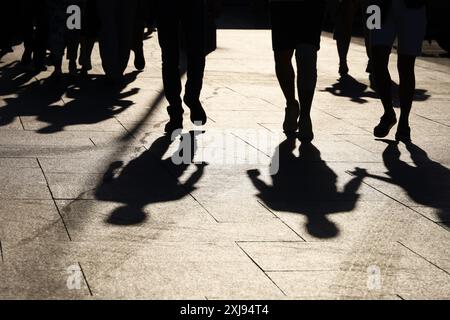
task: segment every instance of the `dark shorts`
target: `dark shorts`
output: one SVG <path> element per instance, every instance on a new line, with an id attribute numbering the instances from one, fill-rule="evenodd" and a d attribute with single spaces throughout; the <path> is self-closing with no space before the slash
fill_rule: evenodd
<path id="1" fill-rule="evenodd" d="M 290 1 L 272 2 L 270 10 L 271 14 L 272 36 L 273 50 L 285 50 L 294 49 L 300 44 L 308 44 L 316 46 L 319 51 L 320 47 L 321 34 L 325 9 L 325 0 L 306 0 L 304 1 Z"/>

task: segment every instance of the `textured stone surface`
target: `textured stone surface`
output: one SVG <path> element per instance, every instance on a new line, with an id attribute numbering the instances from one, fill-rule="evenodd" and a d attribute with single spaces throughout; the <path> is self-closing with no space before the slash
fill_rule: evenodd
<path id="1" fill-rule="evenodd" d="M 183 144 L 179 137 L 173 141 L 163 137 L 163 129 L 168 118 L 161 80 L 160 53 L 156 37 L 145 42 L 147 70 L 134 74 L 131 61 L 125 83 L 113 90 L 108 89 L 97 75 L 102 73 L 98 50 L 94 51 L 92 77 L 79 85 L 69 86 L 69 80 L 54 85 L 45 80 L 52 70 L 31 77 L 14 67 L 22 49 L 4 57 L 0 63 L 0 298 L 57 299 L 126 299 L 135 298 L 170 299 L 448 299 L 450 290 L 449 232 L 450 157 L 449 64 L 442 59 L 420 58 L 417 63 L 417 89 L 411 121 L 415 148 L 374 139 L 371 132 L 381 116 L 382 108 L 367 79 L 365 49 L 353 43 L 349 58 L 352 78 L 339 82 L 335 42 L 325 33 L 319 55 L 319 80 L 312 114 L 315 130 L 314 150 L 286 143 L 281 127 L 285 104 L 275 76 L 270 34 L 267 30 L 220 30 L 218 36 L 218 49 L 208 57 L 202 100 L 210 118 L 204 133 L 196 138 L 195 164 L 175 165 L 171 156 L 179 155 Z M 81 269 L 80 290 L 70 290 L 67 284 L 73 268 Z M 397 84 L 396 58 L 393 54 L 391 64 L 393 79 Z M 280 171 L 273 177 L 269 168 L 277 163 L 279 151 Z M 194 128 L 185 109 L 185 133 Z"/>

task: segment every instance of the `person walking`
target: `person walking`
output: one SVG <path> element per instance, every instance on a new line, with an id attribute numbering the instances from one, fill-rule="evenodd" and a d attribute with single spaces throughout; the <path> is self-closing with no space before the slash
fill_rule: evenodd
<path id="1" fill-rule="evenodd" d="M 28 67 L 33 63 L 34 68 L 37 72 L 46 70 L 45 62 L 47 45 L 48 43 L 48 22 L 46 4 L 46 0 L 20 0 L 20 27 L 25 49 L 21 61 L 22 64 Z"/>
<path id="2" fill-rule="evenodd" d="M 134 22 L 138 6 L 138 0 L 97 0 L 97 12 L 99 16 L 100 24 L 100 33 L 99 40 L 102 65 L 108 81 L 115 83 L 122 79 L 130 57 L 130 52 L 132 47 Z"/>
<path id="3" fill-rule="evenodd" d="M 286 106 L 285 119 L 283 125 L 284 132 L 289 136 L 297 134 L 299 139 L 303 142 L 311 142 L 314 138 L 312 121 L 310 115 L 317 82 L 317 56 L 320 46 L 322 26 L 325 9 L 325 0 L 271 0 L 270 9 L 272 33 L 272 39 L 277 77 L 286 100 Z M 296 73 L 292 64 L 292 59 L 295 52 L 297 67 L 297 85 L 299 102 L 296 97 Z"/>
<path id="4" fill-rule="evenodd" d="M 370 46 L 370 37 L 366 22 L 367 12 L 367 0 L 340 0 L 338 10 L 336 26 L 334 33 L 334 40 L 336 41 L 339 57 L 339 74 L 342 76 L 346 76 L 349 72 L 349 68 L 347 58 L 351 42 L 352 35 L 355 16 L 357 15 L 359 8 L 361 8 L 363 20 L 363 25 L 365 44 L 368 61 L 366 72 L 370 74 L 372 73 Z"/>
<path id="5" fill-rule="evenodd" d="M 207 115 L 200 101 L 200 98 L 203 82 L 206 52 L 205 47 L 205 22 L 206 8 L 204 0 L 157 0 L 156 5 L 159 42 L 162 52 L 162 70 L 165 96 L 169 103 L 168 111 L 170 119 L 165 128 L 166 133 L 170 133 L 183 128 L 183 102 L 181 98 L 182 86 L 180 76 L 180 44 L 182 39 L 184 40 L 187 57 L 187 79 L 184 98 L 184 102 L 191 111 L 191 120 L 194 124 L 203 125 L 207 123 Z"/>
<path id="6" fill-rule="evenodd" d="M 395 140 L 407 143 L 411 142 L 411 130 L 409 124 L 409 118 L 412 107 L 416 84 L 415 73 L 415 64 L 417 56 L 421 56 L 423 41 L 425 37 L 427 25 L 426 0 L 378 0 L 373 2 L 381 7 L 383 22 L 381 28 L 372 31 L 372 53 L 375 79 L 378 93 L 381 98 L 384 109 L 384 113 L 379 123 L 374 130 L 374 135 L 379 138 L 385 138 L 397 123 L 397 117 L 394 109 L 392 95 L 392 82 L 388 67 L 391 53 L 395 39 L 398 38 L 398 61 L 397 66 L 400 78 L 399 93 L 401 113 Z"/>

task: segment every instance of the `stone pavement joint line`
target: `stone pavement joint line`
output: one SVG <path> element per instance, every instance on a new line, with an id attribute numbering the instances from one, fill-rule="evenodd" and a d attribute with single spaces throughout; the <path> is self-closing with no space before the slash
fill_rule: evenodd
<path id="1" fill-rule="evenodd" d="M 338 77 L 338 59 L 335 43 L 328 34 L 324 34 L 318 64 L 318 83 L 312 116 L 316 135 L 312 148 L 287 143 L 282 131 L 285 103 L 275 75 L 270 30 L 219 30 L 218 49 L 208 56 L 202 99 L 210 120 L 197 138 L 193 164 L 175 165 L 172 159 L 179 156 L 184 143 L 178 138 L 172 141 L 162 134 L 168 118 L 161 78 L 161 56 L 156 36 L 145 41 L 146 70 L 135 74 L 131 60 L 125 82 L 117 91 L 102 86 L 102 68 L 98 50 L 94 50 L 92 75 L 85 80 L 74 83 L 67 77 L 57 85 L 45 80 L 52 70 L 34 76 L 28 75 L 18 65 L 23 48 L 19 47 L 0 62 L 0 299 L 402 299 L 450 299 L 450 154 L 447 149 L 450 144 L 450 64 L 439 58 L 419 58 L 417 64 L 417 91 L 411 117 L 414 146 L 393 145 L 395 130 L 384 140 L 376 140 L 371 134 L 382 113 L 382 107 L 367 78 L 365 49 L 353 42 L 349 56 L 351 77 L 344 81 Z M 183 137 L 197 128 L 190 124 L 189 112 L 186 108 Z M 393 54 L 391 62 L 393 81 L 397 83 L 396 58 Z M 271 170 L 278 162 L 279 169 L 274 176 Z"/>

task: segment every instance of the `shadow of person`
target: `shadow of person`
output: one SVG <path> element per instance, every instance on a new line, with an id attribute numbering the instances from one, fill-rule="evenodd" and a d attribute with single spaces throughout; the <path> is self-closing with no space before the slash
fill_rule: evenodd
<path id="1" fill-rule="evenodd" d="M 105 175 L 102 182 L 96 191 L 96 199 L 103 201 L 122 203 L 123 205 L 110 214 L 105 223 L 122 226 L 140 225 L 147 220 L 147 215 L 144 211 L 145 207 L 150 204 L 176 201 L 182 199 L 195 190 L 195 185 L 203 176 L 205 164 L 197 164 L 195 170 L 183 184 L 180 179 L 191 166 L 197 149 L 196 134 L 188 133 L 181 136 L 179 149 L 169 158 L 163 159 L 173 142 L 170 136 L 163 136 L 156 140 L 147 151 L 124 167 L 122 162 L 113 162 Z M 189 160 L 179 164 L 173 159 L 182 157 L 189 156 Z"/>
<path id="2" fill-rule="evenodd" d="M 48 134 L 63 131 L 66 127 L 78 125 L 89 125 L 99 123 L 114 117 L 122 112 L 127 108 L 133 105 L 133 102 L 127 99 L 139 93 L 139 89 L 135 88 L 124 91 L 128 85 L 136 80 L 138 72 L 132 72 L 124 77 L 122 81 L 113 86 L 105 84 L 104 79 L 100 77 L 91 77 L 80 81 L 77 85 L 68 87 L 66 94 L 67 100 L 63 108 L 47 108 L 40 113 L 37 119 L 50 124 L 46 127 L 42 128 L 38 132 L 44 134 Z"/>
<path id="3" fill-rule="evenodd" d="M 375 92 L 368 90 L 370 88 L 365 84 L 360 82 L 348 74 L 339 78 L 338 82 L 327 88 L 322 91 L 329 92 L 335 96 L 342 97 L 346 97 L 350 98 L 352 102 L 363 104 L 368 103 L 368 100 L 365 98 L 371 98 L 376 99 L 377 95 Z"/>
<path id="4" fill-rule="evenodd" d="M 385 182 L 399 186 L 406 191 L 409 197 L 418 205 L 436 209 L 440 221 L 444 223 L 447 227 L 450 227 L 449 212 L 450 214 L 450 170 L 438 163 L 430 159 L 427 153 L 417 145 L 411 143 L 405 145 L 411 156 L 414 165 L 405 162 L 400 159 L 401 153 L 398 146 L 398 142 L 387 140 L 379 140 L 384 142 L 388 145 L 383 154 L 383 158 L 384 164 L 388 171 L 387 174 L 390 177 L 386 177 L 375 175 L 368 175 L 368 177 L 374 178 Z"/>
<path id="5" fill-rule="evenodd" d="M 0 83 L 2 84 L 0 91 L 0 96 L 8 96 L 4 99 L 5 105 L 0 110 L 0 126 L 5 126 L 11 124 L 16 119 L 22 116 L 36 116 L 55 105 L 59 102 L 62 103 L 62 98 L 67 88 L 67 83 L 63 81 L 56 83 L 49 79 L 37 80 L 32 81 L 35 74 L 24 72 L 17 65 L 13 65 L 11 69 L 7 70 L 3 69 L 2 75 Z M 2 86 L 5 81 L 7 86 Z"/>
<path id="6" fill-rule="evenodd" d="M 279 145 L 273 159 L 273 163 L 279 163 L 278 171 L 272 175 L 272 186 L 268 185 L 259 178 L 260 174 L 259 170 L 250 170 L 248 174 L 254 185 L 259 192 L 258 196 L 266 206 L 275 211 L 302 214 L 307 217 L 307 229 L 309 234 L 315 237 L 324 239 L 337 237 L 340 232 L 338 226 L 328 219 L 328 215 L 332 214 L 353 211 L 359 199 L 357 192 L 360 188 L 365 170 L 357 168 L 355 176 L 344 188 L 342 192 L 338 190 L 337 185 L 338 175 L 322 160 L 320 151 L 312 144 L 301 144 L 299 157 L 294 154 L 296 143 L 295 139 L 287 139 Z"/>
<path id="7" fill-rule="evenodd" d="M 0 126 L 6 126 L 12 123 L 19 117 L 35 117 L 39 121 L 48 123 L 49 125 L 38 130 L 37 133 L 48 134 L 62 131 L 68 126 L 84 124 L 95 124 L 111 118 L 120 113 L 134 103 L 126 99 L 138 93 L 139 89 L 135 88 L 124 92 L 125 88 L 136 79 L 138 72 L 134 72 L 125 76 L 123 81 L 113 86 L 107 85 L 101 77 L 94 77 L 83 80 L 71 82 L 70 78 L 64 76 L 58 83 L 49 78 L 41 80 L 34 79 L 36 74 L 24 70 L 19 63 L 13 62 L 0 68 L 0 96 L 4 97 L 4 105 L 0 107 Z"/>

